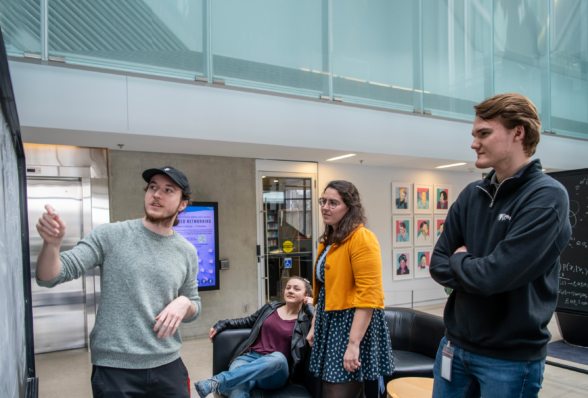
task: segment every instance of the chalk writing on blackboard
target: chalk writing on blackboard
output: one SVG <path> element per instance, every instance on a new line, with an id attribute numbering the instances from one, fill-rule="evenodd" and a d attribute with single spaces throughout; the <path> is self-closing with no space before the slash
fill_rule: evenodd
<path id="1" fill-rule="evenodd" d="M 578 280 L 578 276 L 588 276 L 588 267 L 581 266 L 569 263 L 563 263 L 561 264 L 559 296 L 559 303 L 569 307 L 577 307 L 584 308 L 588 306 L 588 282 Z"/>
<path id="2" fill-rule="evenodd" d="M 569 200 L 569 219 L 572 230 L 572 235 L 567 246 L 560 256 L 559 289 L 559 295 L 557 307 L 557 311 L 564 312 L 568 311 L 577 314 L 588 314 L 588 169 L 583 170 L 574 170 L 563 172 L 549 173 L 549 175 L 562 184 L 568 192 Z"/>

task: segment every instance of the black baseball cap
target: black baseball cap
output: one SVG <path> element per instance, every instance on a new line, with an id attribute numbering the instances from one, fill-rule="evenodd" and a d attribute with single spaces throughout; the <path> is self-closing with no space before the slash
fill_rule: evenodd
<path id="1" fill-rule="evenodd" d="M 160 174 L 164 174 L 171 178 L 174 182 L 180 186 L 184 192 L 189 192 L 190 188 L 188 180 L 184 173 L 170 166 L 165 166 L 161 168 L 154 168 L 145 170 L 142 174 L 144 180 L 149 183 L 154 175 Z"/>

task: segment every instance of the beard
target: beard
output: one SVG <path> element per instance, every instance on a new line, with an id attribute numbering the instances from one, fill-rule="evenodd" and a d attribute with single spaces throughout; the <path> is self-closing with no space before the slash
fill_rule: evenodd
<path id="1" fill-rule="evenodd" d="M 145 205 L 145 214 L 146 220 L 153 224 L 161 226 L 166 228 L 171 227 L 173 222 L 175 218 L 179 212 L 180 203 L 177 208 L 173 213 L 166 215 L 165 214 L 158 216 L 154 216 L 149 213 L 147 205 Z"/>

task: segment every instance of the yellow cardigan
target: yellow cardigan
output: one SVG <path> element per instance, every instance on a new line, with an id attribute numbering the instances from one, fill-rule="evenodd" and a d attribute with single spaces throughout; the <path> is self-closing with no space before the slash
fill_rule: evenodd
<path id="1" fill-rule="evenodd" d="M 325 311 L 343 310 L 351 308 L 367 308 L 384 309 L 384 299 L 382 279 L 382 267 L 380 247 L 375 234 L 362 226 L 354 230 L 341 244 L 332 244 L 325 261 L 325 282 L 326 296 Z M 316 275 L 317 257 L 313 274 L 313 306 L 317 304 L 319 293 L 319 281 L 317 284 Z M 320 243 L 318 252 L 320 256 L 325 248 L 324 244 Z"/>

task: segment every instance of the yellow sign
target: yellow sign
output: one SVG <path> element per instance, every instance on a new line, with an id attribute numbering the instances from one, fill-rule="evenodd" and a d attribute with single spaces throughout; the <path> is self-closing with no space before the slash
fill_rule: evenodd
<path id="1" fill-rule="evenodd" d="M 283 251 L 287 253 L 289 253 L 293 251 L 293 247 L 294 247 L 293 243 L 290 241 L 284 241 L 283 244 Z"/>

